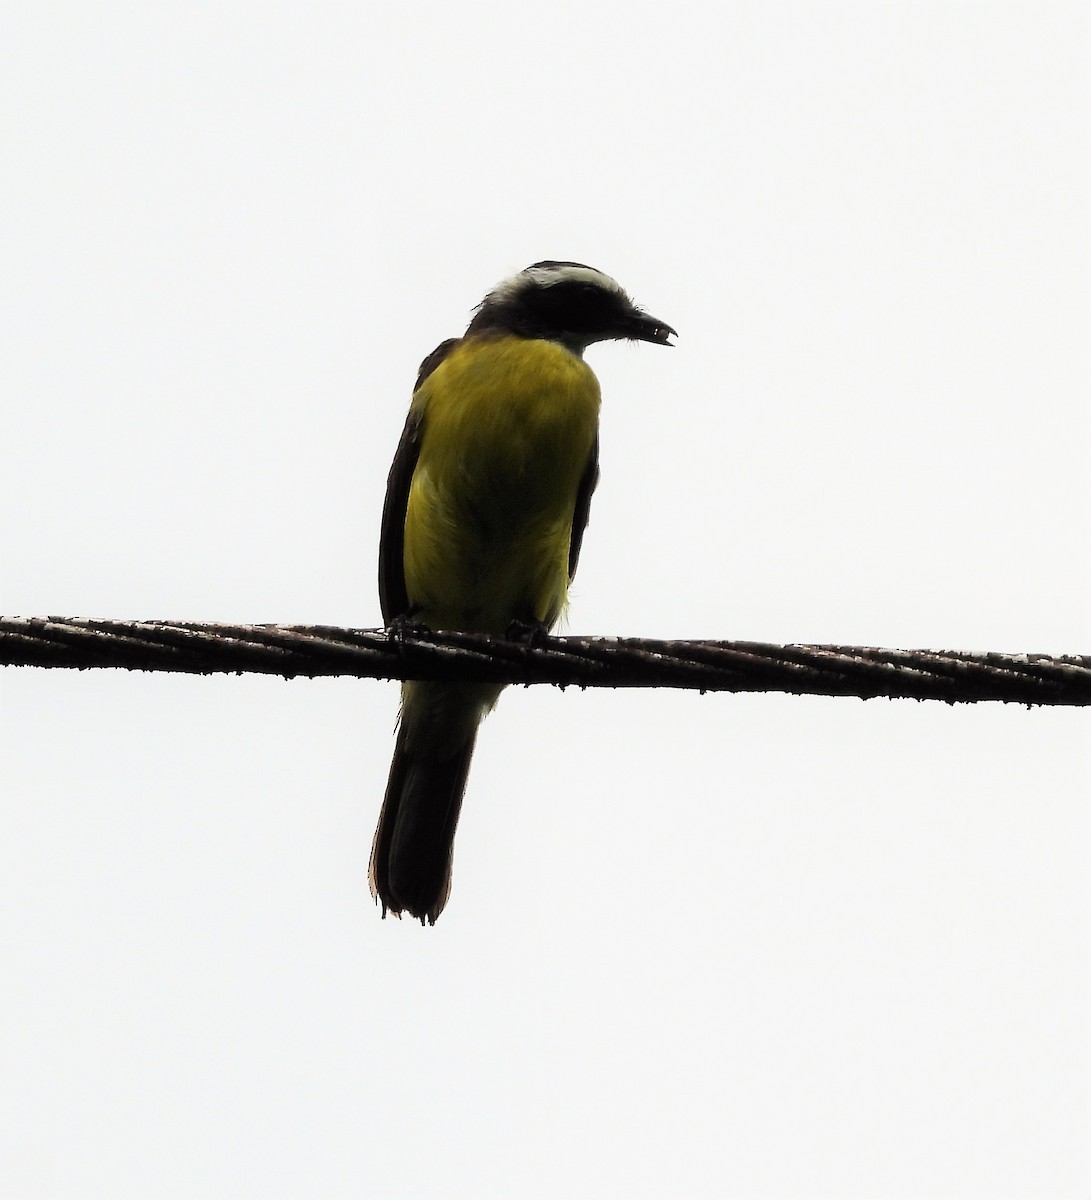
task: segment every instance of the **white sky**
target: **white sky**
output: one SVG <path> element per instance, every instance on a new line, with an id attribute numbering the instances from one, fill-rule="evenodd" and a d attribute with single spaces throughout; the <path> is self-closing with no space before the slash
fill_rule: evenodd
<path id="1" fill-rule="evenodd" d="M 0 610 L 10 614 L 378 624 L 374 557 L 385 480 L 418 362 L 501 277 L 545 256 L 593 263 L 680 331 L 677 349 L 612 344 L 588 354 L 603 383 L 602 479 L 572 600 L 571 631 L 1081 653 L 1091 646 L 1089 419 L 1091 303 L 1091 26 L 1078 3 L 428 4 L 120 4 L 4 3 L 0 18 Z M 0 1194 L 16 1197 L 1085 1197 L 1091 1189 L 1091 822 L 1087 712 L 760 696 L 513 690 L 483 728 L 459 834 L 452 901 L 435 929 L 379 918 L 366 889 L 366 861 L 392 746 L 395 684 L 8 670 L 0 673 Z"/>

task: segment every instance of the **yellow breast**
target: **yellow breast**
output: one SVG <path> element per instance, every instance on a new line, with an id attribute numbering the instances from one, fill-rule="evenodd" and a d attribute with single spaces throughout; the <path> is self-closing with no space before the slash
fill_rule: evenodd
<path id="1" fill-rule="evenodd" d="M 431 627 L 502 633 L 513 620 L 555 622 L 563 607 L 567 591 L 569 546 L 577 491 L 596 437 L 600 399 L 598 381 L 583 360 L 555 343 L 512 337 L 472 338 L 461 344 L 423 383 L 412 401 L 422 420 L 420 452 L 409 495 L 405 531 L 405 573 L 409 602 Z"/>

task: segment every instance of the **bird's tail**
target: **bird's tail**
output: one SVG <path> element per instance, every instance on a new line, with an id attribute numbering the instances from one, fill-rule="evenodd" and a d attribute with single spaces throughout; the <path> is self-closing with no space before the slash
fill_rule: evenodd
<path id="1" fill-rule="evenodd" d="M 433 924 L 446 904 L 450 889 L 453 842 L 479 723 L 495 702 L 500 689 L 494 686 L 456 683 L 408 682 L 403 685 L 400 721 L 387 787 L 373 843 L 369 874 L 371 890 L 386 911 L 399 915 L 405 911 L 425 923 Z"/>

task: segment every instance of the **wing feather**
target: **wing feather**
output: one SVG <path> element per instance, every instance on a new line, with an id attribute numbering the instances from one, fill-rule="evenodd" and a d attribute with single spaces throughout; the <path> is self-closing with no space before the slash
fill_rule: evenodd
<path id="1" fill-rule="evenodd" d="M 599 480 L 599 439 L 597 433 L 590 455 L 579 484 L 574 511 L 569 553 L 568 573 L 570 582 L 575 576 L 584 533 L 588 522 L 592 495 Z"/>
<path id="2" fill-rule="evenodd" d="M 381 610 L 384 621 L 388 627 L 396 618 L 409 615 L 409 605 L 404 572 L 404 530 L 409 493 L 419 454 L 425 416 L 411 407 L 388 477 L 380 534 L 378 577 Z M 414 389 L 414 396 L 429 376 L 462 340 L 457 338 L 444 341 L 421 363 Z"/>

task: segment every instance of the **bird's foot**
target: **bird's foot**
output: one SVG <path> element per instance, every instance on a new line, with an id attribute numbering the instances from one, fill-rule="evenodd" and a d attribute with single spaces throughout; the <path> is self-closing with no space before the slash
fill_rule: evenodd
<path id="1" fill-rule="evenodd" d="M 414 619 L 419 609 L 410 609 L 406 613 L 400 614 L 391 620 L 386 630 L 387 639 L 393 644 L 400 647 L 404 644 L 409 636 L 423 634 L 429 632 L 428 627 Z"/>
<path id="2" fill-rule="evenodd" d="M 541 646 L 548 639 L 549 627 L 543 622 L 538 620 L 526 621 L 519 619 L 514 619 L 508 626 L 505 632 L 506 639 L 532 648 Z"/>

